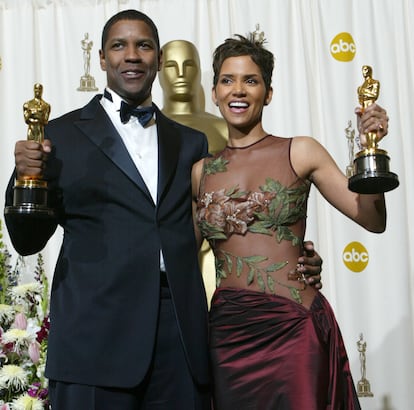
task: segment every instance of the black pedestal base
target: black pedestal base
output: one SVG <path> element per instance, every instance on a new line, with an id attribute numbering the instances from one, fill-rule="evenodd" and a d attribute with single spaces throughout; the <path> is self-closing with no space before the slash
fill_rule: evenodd
<path id="1" fill-rule="evenodd" d="M 389 171 L 389 156 L 382 150 L 378 150 L 377 152 L 364 154 L 360 152 L 354 160 L 354 175 L 349 178 L 348 186 L 351 191 L 364 194 L 374 194 L 387 192 L 396 188 L 399 186 L 398 176 L 394 173 Z"/>
<path id="2" fill-rule="evenodd" d="M 46 218 L 51 218 L 55 216 L 55 212 L 47 204 L 47 185 L 42 181 L 38 182 L 22 183 L 17 182 L 13 189 L 14 189 L 13 205 L 5 208 L 5 214 L 8 215 L 14 214 L 15 215 L 21 215 Z"/>

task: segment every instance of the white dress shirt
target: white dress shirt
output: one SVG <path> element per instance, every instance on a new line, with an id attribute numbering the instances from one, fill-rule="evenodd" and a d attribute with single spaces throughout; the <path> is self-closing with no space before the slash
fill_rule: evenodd
<path id="1" fill-rule="evenodd" d="M 156 122 L 153 118 L 144 128 L 135 116 L 131 116 L 128 122 L 124 124 L 121 121 L 119 112 L 122 98 L 106 86 L 106 90 L 111 94 L 112 102 L 108 98 L 102 97 L 101 104 L 105 110 L 118 132 L 133 161 L 142 177 L 152 197 L 154 204 L 157 204 L 158 163 L 158 142 Z M 160 270 L 165 272 L 165 266 L 161 249 L 160 254 Z M 140 106 L 148 106 L 152 104 L 151 97 Z"/>

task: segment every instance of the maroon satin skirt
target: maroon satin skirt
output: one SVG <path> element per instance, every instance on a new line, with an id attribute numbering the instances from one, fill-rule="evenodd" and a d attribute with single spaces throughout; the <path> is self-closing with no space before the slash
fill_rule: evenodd
<path id="1" fill-rule="evenodd" d="M 297 303 L 284 297 L 240 289 L 230 288 L 218 288 L 213 296 L 210 313 L 210 343 L 212 366 L 214 381 L 214 410 L 350 410 L 361 409 L 356 393 L 342 336 L 330 305 L 321 293 L 317 294 L 309 310 Z"/>

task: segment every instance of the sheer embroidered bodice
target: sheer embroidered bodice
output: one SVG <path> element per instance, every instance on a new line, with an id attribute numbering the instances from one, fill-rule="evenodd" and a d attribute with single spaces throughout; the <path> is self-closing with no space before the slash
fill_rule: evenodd
<path id="1" fill-rule="evenodd" d="M 297 258 L 301 253 L 306 224 L 307 199 L 309 194 L 310 182 L 299 178 L 292 167 L 290 160 L 291 139 L 268 135 L 254 144 L 241 148 L 227 147 L 220 153 L 210 158 L 205 159 L 197 204 L 197 223 L 203 235 L 209 242 L 215 256 L 217 286 L 232 286 L 282 295 L 301 302 L 301 292 L 305 287 L 296 271 Z"/>

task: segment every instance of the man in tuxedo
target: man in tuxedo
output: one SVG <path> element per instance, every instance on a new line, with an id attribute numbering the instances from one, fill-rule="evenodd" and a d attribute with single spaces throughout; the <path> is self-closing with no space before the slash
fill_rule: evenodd
<path id="1" fill-rule="evenodd" d="M 103 95 L 97 95 L 85 106 L 49 122 L 45 128 L 45 141 L 40 144 L 34 141 L 17 141 L 15 151 L 16 170 L 10 181 L 6 196 L 6 206 L 13 203 L 13 183 L 16 178 L 41 175 L 49 184 L 49 205 L 55 209 L 54 219 L 6 213 L 6 223 L 15 249 L 22 255 L 36 253 L 44 247 L 58 225 L 63 226 L 64 238 L 54 273 L 51 297 L 50 328 L 46 374 L 50 381 L 50 396 L 53 410 L 210 409 L 207 338 L 207 304 L 197 256 L 197 249 L 191 213 L 191 166 L 208 153 L 207 139 L 203 133 L 168 119 L 152 102 L 151 89 L 162 59 L 157 29 L 150 17 L 136 10 L 124 10 L 111 17 L 103 27 L 100 65 L 107 75 L 107 85 Z M 305 259 L 312 265 L 319 264 L 311 273 L 320 273 L 320 258 Z"/>

